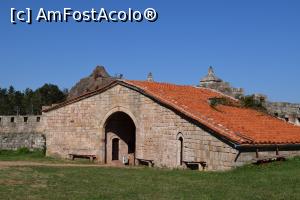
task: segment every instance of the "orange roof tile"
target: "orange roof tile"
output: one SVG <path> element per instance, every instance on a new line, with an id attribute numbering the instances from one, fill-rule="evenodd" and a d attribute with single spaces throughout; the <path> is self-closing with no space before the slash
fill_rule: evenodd
<path id="1" fill-rule="evenodd" d="M 164 83 L 137 81 L 122 81 L 141 90 L 144 93 L 153 97 L 163 103 L 168 105 L 189 117 L 208 127 L 222 136 L 237 144 L 300 144 L 300 127 L 298 127 L 271 116 L 255 110 L 246 108 L 221 105 L 218 105 L 216 110 L 208 103 L 209 99 L 215 97 L 223 97 L 226 96 L 216 91 L 204 88 L 198 88 L 191 86 L 182 86 Z"/>
<path id="2" fill-rule="evenodd" d="M 101 93 L 118 84 L 129 87 L 134 87 L 140 92 L 154 98 L 158 101 L 178 111 L 192 119 L 206 126 L 211 129 L 222 137 L 236 144 L 243 145 L 273 145 L 300 144 L 300 127 L 295 126 L 284 121 L 258 111 L 252 109 L 222 105 L 218 105 L 216 110 L 208 103 L 209 99 L 215 97 L 229 97 L 216 91 L 209 89 L 190 86 L 183 86 L 165 83 L 142 81 L 117 80 L 95 91 L 90 92 L 47 109 L 43 110 L 43 112 L 48 112 L 82 100 Z"/>

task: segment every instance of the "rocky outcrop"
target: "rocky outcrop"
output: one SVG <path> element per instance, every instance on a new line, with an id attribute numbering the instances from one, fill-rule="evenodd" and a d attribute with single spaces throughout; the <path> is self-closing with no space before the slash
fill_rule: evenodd
<path id="1" fill-rule="evenodd" d="M 109 84 L 117 78 L 118 77 L 113 77 L 109 75 L 103 66 L 97 66 L 94 70 L 92 74 L 89 76 L 80 80 L 70 91 L 68 98 L 68 99 L 72 99 L 82 95 L 88 92 L 90 92 L 98 89 L 105 86 L 105 85 Z"/>

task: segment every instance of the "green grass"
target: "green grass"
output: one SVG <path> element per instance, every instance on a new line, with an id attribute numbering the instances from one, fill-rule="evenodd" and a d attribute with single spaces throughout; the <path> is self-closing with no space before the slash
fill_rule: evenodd
<path id="1" fill-rule="evenodd" d="M 43 160 L 45 159 L 44 152 L 41 150 L 30 151 L 26 148 L 21 148 L 16 151 L 8 150 L 0 150 L 0 160 L 3 161 L 9 161 L 24 160 L 28 161 L 31 160 L 37 161 L 38 160 Z"/>
<path id="2" fill-rule="evenodd" d="M 26 148 L 22 148 L 15 151 L 11 150 L 0 150 L 0 161 L 28 161 L 33 162 L 52 163 L 60 163 L 79 164 L 93 164 L 87 159 L 77 159 L 73 161 L 64 159 L 61 159 L 49 157 L 45 157 L 45 154 L 43 150 L 38 150 L 30 151 Z"/>
<path id="3" fill-rule="evenodd" d="M 207 199 L 220 200 L 226 199 L 233 200 L 262 199 L 295 200 L 300 199 L 300 158 L 296 158 L 285 162 L 278 162 L 259 166 L 251 165 L 227 172 L 204 172 L 140 168 L 128 168 L 124 169 L 112 168 L 82 168 L 78 167 L 74 168 L 32 167 L 26 167 L 0 168 L 0 199 L 11 199 L 15 200 L 22 199 L 72 199 L 76 200 L 111 199 L 121 200 L 130 199 L 154 199 L 158 200 L 163 199 L 199 199 L 203 200 Z"/>

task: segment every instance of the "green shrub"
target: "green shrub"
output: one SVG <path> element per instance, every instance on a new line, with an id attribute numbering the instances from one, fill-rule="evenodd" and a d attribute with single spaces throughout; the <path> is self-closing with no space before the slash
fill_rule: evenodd
<path id="1" fill-rule="evenodd" d="M 216 107 L 219 105 L 233 106 L 237 106 L 235 102 L 232 102 L 234 101 L 230 99 L 225 97 L 213 97 L 215 98 L 210 98 L 209 101 L 210 106 L 215 108 Z"/>
<path id="2" fill-rule="evenodd" d="M 264 112 L 268 111 L 267 110 L 264 106 L 262 101 L 256 100 L 254 96 L 255 95 L 250 95 L 252 96 L 247 96 L 243 97 L 240 99 L 241 105 L 241 106 L 246 108 L 250 108 Z"/>
<path id="3" fill-rule="evenodd" d="M 209 101 L 210 106 L 216 109 L 217 106 L 220 105 L 230 106 L 234 107 L 249 108 L 257 110 L 262 112 L 267 113 L 267 109 L 264 106 L 264 102 L 262 101 L 256 100 L 254 96 L 252 95 L 250 96 L 246 96 L 239 98 L 239 102 L 235 102 L 232 100 L 228 98 L 224 97 L 218 97 L 210 98 Z"/>

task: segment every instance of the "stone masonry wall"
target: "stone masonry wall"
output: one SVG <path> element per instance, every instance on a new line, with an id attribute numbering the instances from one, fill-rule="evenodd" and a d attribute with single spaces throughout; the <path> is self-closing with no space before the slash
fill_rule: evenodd
<path id="1" fill-rule="evenodd" d="M 63 157 L 68 157 L 68 154 L 92 154 L 96 155 L 99 162 L 103 163 L 105 155 L 105 144 L 104 125 L 107 118 L 116 111 L 123 111 L 132 117 L 136 127 L 136 158 L 150 160 L 154 160 L 154 166 L 175 168 L 179 166 L 178 154 L 177 135 L 181 133 L 184 141 L 183 156 L 183 161 L 202 161 L 207 162 L 207 170 L 226 170 L 243 163 L 234 162 L 238 152 L 209 133 L 198 126 L 193 124 L 170 110 L 160 105 L 149 98 L 135 91 L 119 85 L 108 90 L 97 95 L 49 112 L 43 115 L 47 140 L 47 154 Z"/>
<path id="2" fill-rule="evenodd" d="M 275 116 L 285 120 L 293 124 L 300 126 L 300 104 L 296 104 L 280 102 L 266 102 L 265 105 L 269 113 Z"/>
<path id="3" fill-rule="evenodd" d="M 5 150 L 16 150 L 25 147 L 31 150 L 38 149 L 44 149 L 46 144 L 46 139 L 42 133 L 43 131 L 42 120 L 41 116 L 0 116 L 0 149 Z"/>
<path id="4" fill-rule="evenodd" d="M 244 152 L 240 154 L 237 160 L 237 163 L 244 164 L 249 163 L 247 164 L 254 163 L 254 160 L 258 159 L 262 159 L 268 157 L 268 158 L 275 157 L 276 155 L 276 151 L 274 150 L 269 150 L 267 151 L 260 151 L 258 154 L 258 156 L 260 157 L 256 158 L 256 152 Z M 290 151 L 284 150 L 280 150 L 278 154 L 284 157 L 291 157 L 300 156 L 300 151 L 298 150 L 288 150 Z"/>
<path id="5" fill-rule="evenodd" d="M 0 116 L 0 134 L 3 133 L 27 133 L 42 132 L 43 127 L 42 124 L 42 116 Z"/>
<path id="6" fill-rule="evenodd" d="M 22 148 L 27 148 L 31 150 L 35 150 L 37 149 L 42 150 L 45 148 L 46 142 L 46 138 L 42 135 L 44 134 L 36 133 L 3 133 L 1 134 L 0 135 L 0 149 L 3 150 L 16 150 Z"/>

